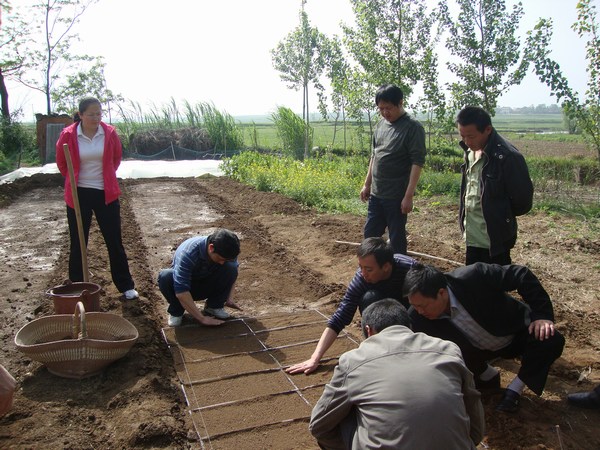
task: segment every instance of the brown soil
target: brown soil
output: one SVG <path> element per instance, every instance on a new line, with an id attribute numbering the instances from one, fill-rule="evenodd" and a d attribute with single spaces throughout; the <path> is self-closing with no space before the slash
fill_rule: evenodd
<path id="1" fill-rule="evenodd" d="M 334 310 L 357 266 L 353 247 L 336 241 L 360 241 L 363 216 L 319 214 L 277 194 L 259 192 L 225 178 L 123 180 L 122 213 L 124 240 L 141 299 L 124 303 L 111 281 L 104 244 L 93 226 L 88 255 L 92 281 L 102 286 L 101 310 L 121 315 L 136 326 L 140 338 L 128 354 L 96 376 L 80 380 L 57 377 L 16 349 L 13 338 L 20 328 L 32 320 L 53 313 L 53 305 L 45 296 L 45 291 L 65 280 L 68 248 L 61 176 L 37 175 L 0 186 L 0 253 L 4 269 L 0 274 L 3 355 L 0 361 L 19 382 L 12 410 L 0 420 L 0 448 L 317 448 L 307 430 L 307 419 L 334 367 L 334 358 L 312 376 L 297 375 L 293 380 L 302 397 L 289 391 L 280 367 L 303 359 L 315 347 L 313 342 L 297 345 L 302 341 L 318 338 L 323 324 L 321 316 L 307 317 L 307 310 L 317 309 L 327 316 Z M 493 413 L 497 395 L 483 397 L 488 431 L 482 449 L 600 449 L 599 412 L 582 410 L 567 405 L 566 393 L 589 389 L 600 382 L 599 241 L 597 223 L 535 211 L 520 220 L 520 237 L 512 259 L 533 269 L 553 297 L 558 326 L 568 339 L 563 356 L 555 363 L 542 398 L 526 391 L 521 411 L 512 417 Z M 236 288 L 236 299 L 245 309 L 236 315 L 247 318 L 216 330 L 199 327 L 186 317 L 185 326 L 176 330 L 166 329 L 165 303 L 155 284 L 158 270 L 169 265 L 173 250 L 183 239 L 219 226 L 230 228 L 241 235 L 240 275 Z M 462 262 L 464 249 L 456 225 L 456 206 L 439 199 L 417 199 L 417 209 L 409 219 L 409 250 Z M 517 361 L 497 361 L 505 385 L 518 367 Z M 353 346 L 342 338 L 329 356 L 334 356 Z M 186 404 L 187 393 L 179 381 L 192 388 L 198 404 Z M 248 398 L 240 404 L 218 403 L 232 395 Z M 246 412 L 246 422 L 231 420 L 237 407 Z M 346 330 L 358 341 L 361 336 L 356 322 Z M 422 259 L 447 271 L 453 263 Z M 242 336 L 248 327 L 255 333 L 251 340 Z M 280 423 L 263 426 L 269 416 Z M 209 435 L 215 439 L 199 441 Z"/>

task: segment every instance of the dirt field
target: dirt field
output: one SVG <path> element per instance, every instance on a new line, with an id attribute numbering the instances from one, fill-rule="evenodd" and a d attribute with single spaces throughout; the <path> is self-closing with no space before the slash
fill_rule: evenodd
<path id="1" fill-rule="evenodd" d="M 61 176 L 38 175 L 0 186 L 0 254 L 4 269 L 0 274 L 3 355 L 0 361 L 19 382 L 12 411 L 0 420 L 0 448 L 83 448 L 106 449 L 129 448 L 198 448 L 205 446 L 199 439 L 178 380 L 176 365 L 161 332 L 166 325 L 165 303 L 154 282 L 160 269 L 169 265 L 173 250 L 185 238 L 220 226 L 230 228 L 241 235 L 240 275 L 235 297 L 245 310 L 237 315 L 258 318 L 281 313 L 299 314 L 315 307 L 327 315 L 334 310 L 357 266 L 353 247 L 335 241 L 360 241 L 364 217 L 318 214 L 276 194 L 262 193 L 224 178 L 123 180 L 122 213 L 125 245 L 141 299 L 124 303 L 111 282 L 104 245 L 94 227 L 89 244 L 90 280 L 103 286 L 102 310 L 124 316 L 138 328 L 140 338 L 128 355 L 97 376 L 79 381 L 51 375 L 47 370 L 15 349 L 14 334 L 30 320 L 53 313 L 53 306 L 43 293 L 65 280 L 68 246 Z M 565 402 L 566 393 L 589 389 L 600 382 L 600 290 L 600 245 L 598 224 L 537 212 L 521 218 L 519 241 L 513 253 L 514 262 L 529 265 L 542 281 L 554 300 L 558 328 L 568 339 L 563 356 L 554 365 L 543 397 L 537 397 L 526 390 L 521 411 L 513 416 L 493 414 L 498 394 L 482 398 L 486 411 L 487 435 L 479 449 L 600 449 L 600 412 L 576 409 Z M 456 223 L 456 206 L 437 199 L 417 199 L 417 210 L 409 217 L 409 250 L 457 261 L 463 260 L 463 249 Z M 306 410 L 300 420 L 290 422 L 290 441 L 266 442 L 259 439 L 264 430 L 258 429 L 244 442 L 224 439 L 217 448 L 317 448 L 306 430 Z M 510 381 L 518 365 L 517 361 L 498 361 L 504 385 Z M 313 384 L 311 377 L 329 379 L 332 364 L 316 374 L 298 379 L 306 386 Z M 265 384 L 262 380 L 245 384 L 249 396 Z M 360 340 L 357 316 L 348 333 Z M 451 263 L 434 263 L 444 270 L 453 268 Z M 281 405 L 264 404 L 273 412 Z M 214 421 L 229 427 L 221 416 Z M 319 391 L 312 391 L 313 400 L 319 398 Z M 212 389 L 205 396 L 218 394 Z"/>

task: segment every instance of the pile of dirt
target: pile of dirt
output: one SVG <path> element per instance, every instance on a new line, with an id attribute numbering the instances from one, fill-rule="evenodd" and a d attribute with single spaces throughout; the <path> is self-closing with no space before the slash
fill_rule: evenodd
<path id="1" fill-rule="evenodd" d="M 166 304 L 155 284 L 159 269 L 169 266 L 173 250 L 187 237 L 227 226 L 241 236 L 240 274 L 234 299 L 244 307 L 243 314 L 252 317 L 300 311 L 316 307 L 327 314 L 333 312 L 356 268 L 355 247 L 337 241 L 361 241 L 363 216 L 319 214 L 277 194 L 260 192 L 225 178 L 123 180 L 121 204 L 123 236 L 140 300 L 124 301 L 111 282 L 105 247 L 96 227 L 92 227 L 88 252 L 92 281 L 104 287 L 101 309 L 121 315 L 138 327 L 140 338 L 128 355 L 93 378 L 74 380 L 57 377 L 16 350 L 13 340 L 18 329 L 33 319 L 53 312 L 44 291 L 63 282 L 67 273 L 68 241 L 61 178 L 40 174 L 0 186 L 0 253 L 5 271 L 0 276 L 2 328 L 2 363 L 20 383 L 12 410 L 1 419 L 0 448 L 199 448 L 198 435 L 187 412 L 174 365 L 161 330 L 166 326 Z M 600 449 L 599 413 L 579 410 L 565 403 L 566 393 L 590 388 L 600 382 L 600 336 L 598 251 L 599 245 L 597 224 L 535 211 L 520 219 L 520 237 L 512 256 L 515 262 L 528 265 L 541 280 L 554 300 L 558 328 L 568 339 L 563 356 L 553 365 L 544 396 L 538 397 L 526 391 L 521 412 L 515 415 L 498 415 L 492 410 L 498 396 L 483 397 L 488 435 L 480 448 L 499 449 Z M 455 267 L 450 261 L 462 261 L 464 249 L 456 222 L 456 206 L 439 199 L 418 199 L 409 220 L 409 250 L 437 256 L 449 261 L 420 259 L 446 270 Z M 516 361 L 497 361 L 505 386 L 519 367 Z M 360 340 L 358 317 L 346 331 Z"/>

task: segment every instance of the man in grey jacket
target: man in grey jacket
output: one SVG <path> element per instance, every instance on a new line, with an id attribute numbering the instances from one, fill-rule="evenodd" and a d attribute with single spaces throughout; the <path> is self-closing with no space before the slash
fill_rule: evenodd
<path id="1" fill-rule="evenodd" d="M 453 343 L 410 331 L 407 309 L 394 299 L 385 299 L 373 303 L 364 310 L 362 318 L 363 333 L 367 339 L 356 349 L 342 355 L 330 381 L 312 412 L 310 430 L 322 448 L 337 449 L 415 448 L 432 450 L 475 449 L 484 434 L 484 416 L 479 393 L 475 388 L 473 377 L 465 365 L 458 347 Z"/>

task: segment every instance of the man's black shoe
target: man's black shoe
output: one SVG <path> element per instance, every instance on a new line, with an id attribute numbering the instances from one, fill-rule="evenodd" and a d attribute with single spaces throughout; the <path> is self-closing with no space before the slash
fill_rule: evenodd
<path id="1" fill-rule="evenodd" d="M 516 392 L 510 389 L 506 389 L 504 395 L 502 399 L 496 407 L 495 410 L 499 412 L 514 413 L 518 411 L 520 402 L 520 395 Z"/>
<path id="2" fill-rule="evenodd" d="M 590 392 L 585 392 L 570 394 L 567 397 L 568 402 L 573 405 L 584 408 L 591 409 L 600 409 L 600 399 L 594 390 Z"/>
<path id="3" fill-rule="evenodd" d="M 497 373 L 494 377 L 485 381 L 478 378 L 480 377 L 475 377 L 475 386 L 477 390 L 482 391 L 486 391 L 499 390 L 501 385 L 500 374 L 501 373 Z"/>

